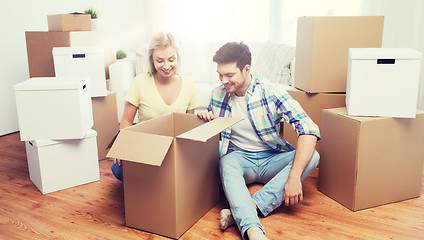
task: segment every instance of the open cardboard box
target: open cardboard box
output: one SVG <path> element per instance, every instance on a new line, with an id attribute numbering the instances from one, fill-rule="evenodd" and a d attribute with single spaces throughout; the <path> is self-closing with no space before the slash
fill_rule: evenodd
<path id="1" fill-rule="evenodd" d="M 116 137 L 109 146 L 110 150 L 107 157 L 122 159 L 126 226 L 131 227 L 177 239 L 185 232 L 219 201 L 219 175 L 218 171 L 219 153 L 219 133 L 242 119 L 231 118 L 218 118 L 206 123 L 193 114 L 170 113 L 120 130 Z"/>

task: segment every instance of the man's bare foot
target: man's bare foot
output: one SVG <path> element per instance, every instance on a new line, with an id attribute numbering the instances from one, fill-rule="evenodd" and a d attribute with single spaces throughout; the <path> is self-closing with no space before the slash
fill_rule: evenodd
<path id="1" fill-rule="evenodd" d="M 230 209 L 222 209 L 220 213 L 221 217 L 220 216 L 220 221 L 221 229 L 224 230 L 231 226 L 231 225 L 235 224 L 235 222 L 231 213 Z"/>
<path id="2" fill-rule="evenodd" d="M 247 231 L 248 239 L 251 240 L 268 240 L 268 238 L 266 238 L 263 232 L 259 227 L 255 226 L 254 227 L 250 227 Z"/>

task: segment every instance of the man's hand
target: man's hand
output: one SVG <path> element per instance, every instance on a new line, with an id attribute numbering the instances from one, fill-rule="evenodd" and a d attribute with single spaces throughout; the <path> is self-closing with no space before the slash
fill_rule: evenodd
<path id="1" fill-rule="evenodd" d="M 290 178 L 290 176 L 285 186 L 283 198 L 283 202 L 285 202 L 285 206 L 294 205 L 300 203 L 303 199 L 302 184 L 300 178 L 298 179 Z"/>
<path id="2" fill-rule="evenodd" d="M 197 113 L 197 116 L 201 119 L 208 122 L 209 121 L 213 120 L 215 117 L 213 115 L 212 111 L 208 111 L 210 112 L 201 112 Z"/>

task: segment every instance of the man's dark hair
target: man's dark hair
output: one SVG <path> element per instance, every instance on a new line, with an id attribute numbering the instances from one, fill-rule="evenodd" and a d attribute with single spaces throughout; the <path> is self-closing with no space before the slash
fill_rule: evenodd
<path id="1" fill-rule="evenodd" d="M 235 62 L 237 63 L 237 67 L 242 71 L 243 68 L 247 65 L 251 65 L 251 54 L 249 49 L 248 46 L 241 42 L 242 43 L 233 42 L 229 42 L 224 45 L 217 51 L 216 52 L 213 58 L 213 61 L 219 64 L 219 63 L 223 64 L 228 63 Z"/>

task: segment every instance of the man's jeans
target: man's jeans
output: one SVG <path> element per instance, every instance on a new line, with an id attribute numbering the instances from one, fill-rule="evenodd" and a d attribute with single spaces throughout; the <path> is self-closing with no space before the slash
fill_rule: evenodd
<path id="1" fill-rule="evenodd" d="M 265 217 L 282 204 L 283 200 L 284 188 L 288 178 L 294 159 L 295 151 L 287 152 L 268 151 L 258 152 L 252 152 L 240 150 L 229 150 L 229 152 L 220 159 L 220 173 L 224 191 L 230 206 L 233 217 L 244 239 L 245 233 L 251 226 L 258 226 L 264 231 L 263 227 L 260 222 L 252 201 L 254 201 L 258 208 Z M 315 151 L 309 163 L 302 174 L 301 178 L 302 182 L 317 166 L 319 162 L 319 154 Z M 266 184 L 251 197 L 246 185 L 254 182 Z"/>

